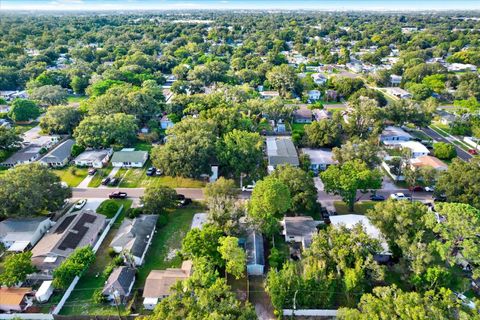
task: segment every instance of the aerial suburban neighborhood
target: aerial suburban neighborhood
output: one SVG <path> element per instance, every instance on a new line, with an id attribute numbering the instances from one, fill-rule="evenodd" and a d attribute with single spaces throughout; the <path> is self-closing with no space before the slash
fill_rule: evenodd
<path id="1" fill-rule="evenodd" d="M 480 319 L 480 46 L 480 5 L 470 1 L 392 1 L 379 9 L 376 1 L 217 1 L 101 1 L 93 0 L 55 1 L 3 0 L 0 7 L 0 319 L 64 320 L 69 319 L 143 319 L 147 320 L 212 319 L 459 319 Z"/>

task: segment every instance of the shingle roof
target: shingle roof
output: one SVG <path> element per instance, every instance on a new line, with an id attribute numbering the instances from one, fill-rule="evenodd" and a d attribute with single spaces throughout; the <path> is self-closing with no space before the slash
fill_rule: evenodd
<path id="1" fill-rule="evenodd" d="M 135 270 L 131 268 L 124 266 L 120 266 L 122 267 L 115 268 L 110 275 L 105 284 L 102 292 L 104 295 L 108 295 L 115 291 L 121 296 L 125 296 L 129 294 L 129 290 L 130 286 L 134 280 L 135 276 Z"/>
<path id="2" fill-rule="evenodd" d="M 130 251 L 131 254 L 136 257 L 141 257 L 147 246 L 148 242 L 148 236 L 150 236 L 155 228 L 158 217 L 158 215 L 142 215 L 133 220 L 129 219 L 124 219 L 124 220 L 118 231 L 110 245 L 112 247 L 121 247 Z"/>
<path id="3" fill-rule="evenodd" d="M 0 290 L 0 305 L 11 306 L 16 306 L 21 304 L 25 295 L 33 290 L 31 289 L 33 288 L 7 288 L 1 287 Z"/>
<path id="4" fill-rule="evenodd" d="M 148 157 L 148 152 L 144 151 L 118 151 L 113 154 L 111 161 L 114 162 L 141 162 L 145 161 Z"/>
<path id="5" fill-rule="evenodd" d="M 61 143 L 51 151 L 44 156 L 40 161 L 46 163 L 51 163 L 62 162 L 69 157 L 70 157 L 71 153 L 72 147 L 75 143 L 76 142 L 72 139 L 67 139 L 69 140 L 66 140 Z"/>
<path id="6" fill-rule="evenodd" d="M 27 237 L 32 235 L 39 227 L 42 222 L 48 219 L 44 217 L 36 217 L 32 218 L 23 218 L 15 219 L 11 218 L 0 222 L 0 239 L 3 239 L 8 236 L 11 241 L 14 238 L 20 238 L 17 240 L 21 240 L 20 237 L 27 241 Z M 11 235 L 16 234 L 18 235 Z"/>
<path id="7" fill-rule="evenodd" d="M 146 280 L 143 293 L 143 298 L 162 298 L 169 295 L 171 287 L 178 281 L 187 279 L 191 275 L 192 267 L 192 262 L 188 260 L 182 263 L 182 267 L 180 269 L 176 268 L 171 268 L 164 270 L 152 270 L 149 274 Z"/>

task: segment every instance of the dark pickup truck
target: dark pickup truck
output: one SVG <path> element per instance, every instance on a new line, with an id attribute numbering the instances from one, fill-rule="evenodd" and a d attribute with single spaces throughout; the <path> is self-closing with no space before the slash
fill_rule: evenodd
<path id="1" fill-rule="evenodd" d="M 110 192 L 109 197 L 111 199 L 123 199 L 127 198 L 127 193 L 125 192 L 116 191 L 111 193 Z"/>

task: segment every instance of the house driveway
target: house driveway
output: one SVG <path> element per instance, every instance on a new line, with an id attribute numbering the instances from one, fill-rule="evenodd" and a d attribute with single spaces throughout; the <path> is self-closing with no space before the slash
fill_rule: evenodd
<path id="1" fill-rule="evenodd" d="M 113 167 L 108 176 L 109 178 L 113 178 L 120 169 L 120 167 Z M 107 188 L 109 187 L 101 185 L 97 188 Z M 88 183 L 86 187 L 84 187 L 84 188 L 88 187 Z M 106 176 L 105 178 L 107 178 Z"/>
<path id="2" fill-rule="evenodd" d="M 76 187 L 81 188 L 87 188 L 89 184 L 94 177 L 94 175 L 87 175 L 83 181 Z"/>

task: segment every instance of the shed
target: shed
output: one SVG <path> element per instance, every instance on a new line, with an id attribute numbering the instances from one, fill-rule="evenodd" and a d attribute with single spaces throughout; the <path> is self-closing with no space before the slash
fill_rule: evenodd
<path id="1" fill-rule="evenodd" d="M 264 253 L 264 246 L 263 237 L 259 232 L 253 231 L 248 234 L 246 241 L 247 265 L 247 275 L 263 275 L 264 273 L 265 260 Z"/>
<path id="2" fill-rule="evenodd" d="M 47 302 L 53 293 L 54 288 L 53 285 L 53 281 L 44 281 L 41 285 L 37 291 L 35 295 L 36 300 L 41 303 L 46 302 Z"/>

